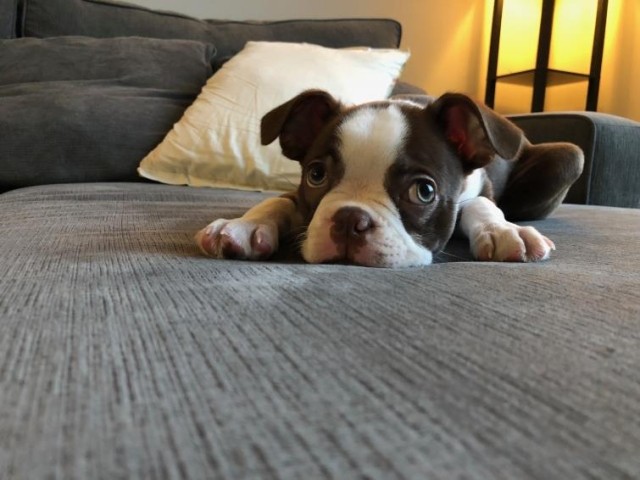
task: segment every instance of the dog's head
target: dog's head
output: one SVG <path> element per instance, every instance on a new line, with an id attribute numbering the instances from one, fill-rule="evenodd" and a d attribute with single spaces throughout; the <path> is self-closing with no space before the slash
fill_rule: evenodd
<path id="1" fill-rule="evenodd" d="M 405 101 L 383 101 L 346 108 L 325 91 L 306 91 L 266 114 L 262 120 L 261 140 L 265 146 L 278 138 L 284 155 L 301 163 L 302 177 L 298 192 L 298 208 L 309 226 L 302 244 L 303 258 L 310 263 L 344 262 L 370 266 L 395 267 L 430 264 L 434 254 L 443 248 L 452 234 L 456 220 L 460 196 L 471 173 L 489 163 L 497 153 L 504 158 L 514 158 L 522 147 L 523 137 L 521 131 L 496 113 L 460 94 L 446 94 L 425 107 Z"/>

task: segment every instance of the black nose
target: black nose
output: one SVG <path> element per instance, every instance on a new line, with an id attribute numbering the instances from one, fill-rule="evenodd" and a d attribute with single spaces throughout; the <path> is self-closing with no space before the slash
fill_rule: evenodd
<path id="1" fill-rule="evenodd" d="M 350 238 L 358 238 L 363 237 L 365 233 L 374 227 L 374 223 L 370 215 L 365 211 L 356 207 L 343 207 L 336 212 L 333 217 L 332 235 L 340 237 L 341 239 Z"/>

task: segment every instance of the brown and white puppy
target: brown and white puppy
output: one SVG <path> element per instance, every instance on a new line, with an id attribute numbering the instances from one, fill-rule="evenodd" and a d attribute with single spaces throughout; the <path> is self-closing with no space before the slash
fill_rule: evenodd
<path id="1" fill-rule="evenodd" d="M 435 254 L 445 247 L 456 227 L 468 237 L 473 255 L 479 260 L 508 261 L 535 261 L 547 259 L 555 244 L 531 227 L 519 226 L 509 221 L 543 218 L 558 206 L 582 171 L 583 155 L 579 147 L 564 143 L 532 145 L 515 125 L 497 113 L 461 94 L 446 94 L 425 106 L 406 100 L 389 100 L 346 108 L 324 91 L 307 91 L 269 112 L 262 119 L 261 141 L 265 146 L 278 138 L 284 155 L 302 164 L 302 179 L 297 191 L 263 201 L 236 220 L 218 219 L 197 234 L 196 241 L 204 252 L 218 258 L 263 259 L 274 253 L 283 239 L 300 234 L 302 258 L 311 263 L 336 262 L 381 267 L 404 267 L 430 264 Z"/>

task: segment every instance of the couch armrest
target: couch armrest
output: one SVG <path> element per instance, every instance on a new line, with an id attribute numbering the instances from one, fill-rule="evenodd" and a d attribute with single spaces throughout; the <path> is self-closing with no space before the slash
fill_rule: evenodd
<path id="1" fill-rule="evenodd" d="M 585 165 L 583 173 L 570 190 L 564 202 L 575 203 L 640 208 L 640 123 L 616 116 L 592 112 L 564 112 L 560 113 L 541 113 L 509 116 L 523 130 L 532 143 L 563 141 L 571 142 L 582 148 L 585 154 Z"/>

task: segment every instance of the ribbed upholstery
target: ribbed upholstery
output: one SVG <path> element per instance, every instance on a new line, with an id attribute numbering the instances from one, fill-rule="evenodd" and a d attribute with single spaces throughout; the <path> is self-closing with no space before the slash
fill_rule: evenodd
<path id="1" fill-rule="evenodd" d="M 257 194 L 131 183 L 45 186 L 15 190 L 0 197 L 0 477 L 15 479 L 189 478 L 196 479 L 398 478 L 538 479 L 635 478 L 640 470 L 640 292 L 640 210 L 563 205 L 551 218 L 534 224 L 558 244 L 551 260 L 537 264 L 468 263 L 465 244 L 456 241 L 440 261 L 455 260 L 422 268 L 392 270 L 336 265 L 307 265 L 293 259 L 257 263 L 213 260 L 200 255 L 191 239 L 195 231 L 216 217 L 237 215 L 264 196 Z"/>

